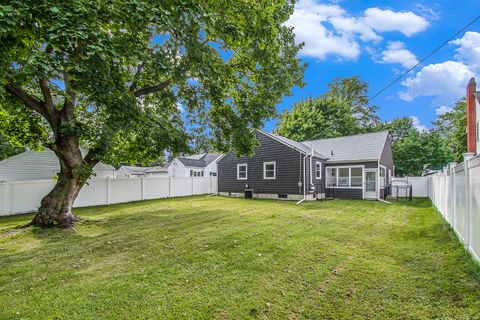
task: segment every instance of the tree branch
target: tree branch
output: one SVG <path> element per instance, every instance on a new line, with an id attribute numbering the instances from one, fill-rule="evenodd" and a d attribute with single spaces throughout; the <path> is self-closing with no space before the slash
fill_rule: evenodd
<path id="1" fill-rule="evenodd" d="M 53 98 L 49 87 L 49 81 L 46 79 L 42 79 L 40 80 L 39 81 L 39 85 L 41 89 L 45 101 L 44 103 L 44 107 L 46 111 L 49 115 L 51 120 L 56 123 L 57 114 L 55 113 L 57 112 L 54 106 Z M 57 130 L 56 126 L 53 128 L 55 132 Z"/>
<path id="2" fill-rule="evenodd" d="M 132 83 L 130 86 L 130 90 L 134 92 L 137 87 L 137 80 L 144 67 L 144 62 L 142 62 L 137 68 L 137 70 L 133 78 Z"/>
<path id="3" fill-rule="evenodd" d="M 161 91 L 167 87 L 171 82 L 171 80 L 168 80 L 156 85 L 143 88 L 133 92 L 136 97 L 141 97 L 152 93 Z"/>
<path id="4" fill-rule="evenodd" d="M 63 79 L 65 87 L 65 91 L 70 99 L 65 99 L 64 105 L 62 111 L 66 121 L 70 121 L 73 117 L 74 116 L 73 109 L 75 99 L 75 95 L 71 88 L 70 78 L 67 71 L 64 68 L 63 73 Z"/>
<path id="5" fill-rule="evenodd" d="M 6 84 L 5 87 L 8 92 L 16 97 L 21 101 L 28 107 L 37 112 L 50 122 L 52 121 L 45 107 L 44 102 L 35 97 L 30 95 L 21 88 L 16 86 L 12 84 Z"/>

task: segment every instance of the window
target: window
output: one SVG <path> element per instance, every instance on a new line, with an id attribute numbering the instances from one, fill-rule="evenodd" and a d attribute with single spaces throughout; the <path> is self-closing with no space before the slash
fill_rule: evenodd
<path id="1" fill-rule="evenodd" d="M 190 170 L 190 177 L 194 176 L 193 175 L 193 170 Z"/>
<path id="2" fill-rule="evenodd" d="M 215 172 L 211 172 L 208 174 L 212 177 L 213 176 L 217 176 L 217 173 Z"/>
<path id="3" fill-rule="evenodd" d="M 237 164 L 237 179 L 240 180 L 246 180 L 247 178 L 247 164 Z"/>
<path id="4" fill-rule="evenodd" d="M 315 175 L 316 179 L 321 179 L 321 162 L 316 161 L 318 162 L 316 162 L 315 171 Z"/>
<path id="5" fill-rule="evenodd" d="M 201 173 L 201 177 L 204 177 L 204 171 L 202 169 Z"/>
<path id="6" fill-rule="evenodd" d="M 272 161 L 274 162 L 264 162 L 263 165 L 264 179 L 275 179 L 276 177 L 276 162 Z"/>
<path id="7" fill-rule="evenodd" d="M 363 182 L 362 171 L 363 171 L 362 168 L 356 167 L 350 169 L 351 171 L 351 181 L 350 186 L 353 187 L 361 187 Z"/>
<path id="8" fill-rule="evenodd" d="M 386 184 L 386 168 L 382 166 L 380 166 L 380 187 L 383 188 Z"/>
<path id="9" fill-rule="evenodd" d="M 328 187 L 338 186 L 337 185 L 336 168 L 326 168 L 327 176 L 326 182 Z"/>
<path id="10" fill-rule="evenodd" d="M 348 167 L 346 168 L 339 168 L 338 171 L 338 186 L 341 187 L 348 187 L 349 185 L 349 169 Z"/>
<path id="11" fill-rule="evenodd" d="M 357 167 L 326 167 L 326 187 L 352 188 L 363 188 L 363 167 Z"/>

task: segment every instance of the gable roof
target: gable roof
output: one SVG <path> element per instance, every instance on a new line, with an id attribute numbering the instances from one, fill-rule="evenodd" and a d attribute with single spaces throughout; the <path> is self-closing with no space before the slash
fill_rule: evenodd
<path id="1" fill-rule="evenodd" d="M 307 141 L 302 144 L 312 145 L 315 150 L 328 155 L 328 162 L 343 162 L 366 161 L 374 161 L 379 160 L 383 151 L 384 147 L 389 135 L 388 131 L 377 132 L 339 137 Z"/>
<path id="2" fill-rule="evenodd" d="M 221 154 L 219 153 L 206 153 L 204 154 L 197 155 L 193 155 L 182 157 L 178 157 L 178 160 L 182 162 L 185 166 L 190 167 L 205 167 L 221 156 Z"/>
<path id="3" fill-rule="evenodd" d="M 267 136 L 284 144 L 293 148 L 302 153 L 306 154 L 310 154 L 311 152 L 311 147 L 308 145 L 304 143 L 295 141 L 279 135 L 271 133 L 266 132 L 262 130 L 258 130 L 258 131 Z M 327 159 L 327 157 L 325 156 L 313 146 L 313 155 L 316 157 L 323 159 Z"/>

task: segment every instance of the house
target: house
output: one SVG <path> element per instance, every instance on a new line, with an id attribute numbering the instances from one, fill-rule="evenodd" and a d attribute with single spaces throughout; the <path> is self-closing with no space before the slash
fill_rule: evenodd
<path id="1" fill-rule="evenodd" d="M 377 199 L 385 197 L 389 192 L 389 186 L 394 169 L 392 153 L 389 136 L 387 131 L 325 139 L 299 142 L 274 134 L 258 130 L 255 133 L 260 145 L 254 149 L 254 156 L 250 157 L 246 156 L 238 157 L 232 152 L 228 153 L 217 161 L 218 167 L 218 195 L 243 197 L 246 195 L 260 198 L 302 200 L 322 199 L 326 197 L 357 199 Z"/>
<path id="2" fill-rule="evenodd" d="M 126 177 L 130 178 L 134 178 L 143 177 L 147 176 L 146 171 L 151 169 L 154 167 L 150 167 L 130 166 L 121 166 L 117 171 L 117 177 L 122 178 Z"/>
<path id="3" fill-rule="evenodd" d="M 178 157 L 168 162 L 164 166 L 148 167 L 123 166 L 119 168 L 119 176 L 124 177 L 208 177 L 217 176 L 217 165 L 216 160 L 220 158 L 223 155 L 219 153 L 204 153 L 202 154 Z"/>
<path id="4" fill-rule="evenodd" d="M 52 150 L 45 148 L 44 151 L 35 152 L 30 150 L 0 161 L 0 181 L 34 180 L 39 179 L 52 179 L 60 172 L 60 166 L 58 158 Z M 116 171 L 114 167 L 103 163 L 98 163 L 93 169 L 95 177 L 101 178 L 108 177 L 116 177 Z M 85 151 L 83 149 L 81 154 L 85 155 Z"/>

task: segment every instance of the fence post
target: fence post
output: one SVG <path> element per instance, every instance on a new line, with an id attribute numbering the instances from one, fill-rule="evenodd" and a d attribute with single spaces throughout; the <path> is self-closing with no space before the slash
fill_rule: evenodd
<path id="1" fill-rule="evenodd" d="M 141 177 L 141 200 L 145 200 L 145 196 L 146 192 L 145 187 L 146 189 L 145 178 L 146 177 Z"/>
<path id="2" fill-rule="evenodd" d="M 109 205 L 111 201 L 111 178 L 109 177 L 107 177 L 106 192 L 106 204 Z"/>
<path id="3" fill-rule="evenodd" d="M 194 179 L 192 175 L 191 180 L 191 194 L 193 197 L 194 193 Z"/>
<path id="4" fill-rule="evenodd" d="M 449 203 L 448 210 L 451 214 L 452 218 L 452 226 L 454 227 L 456 223 L 457 218 L 456 215 L 456 207 L 455 203 L 456 199 L 456 195 L 455 180 L 456 180 L 455 173 L 455 167 L 456 163 L 452 162 L 454 163 L 449 163 L 448 168 L 449 166 L 449 172 L 450 178 L 447 180 L 449 184 L 449 192 L 451 196 L 451 197 L 446 196 L 447 200 L 448 199 L 450 198 Z"/>
<path id="5" fill-rule="evenodd" d="M 469 165 L 468 167 L 469 162 L 473 157 L 475 153 L 464 153 L 464 162 L 463 162 L 465 174 L 465 199 L 466 203 L 465 205 L 466 213 L 465 226 L 466 234 L 464 238 L 465 242 L 465 246 L 468 251 L 470 246 L 471 240 L 471 236 L 470 227 L 472 224 L 471 203 L 470 200 L 470 178 Z"/>
<path id="6" fill-rule="evenodd" d="M 172 197 L 172 177 L 169 177 L 169 188 L 168 197 Z"/>

